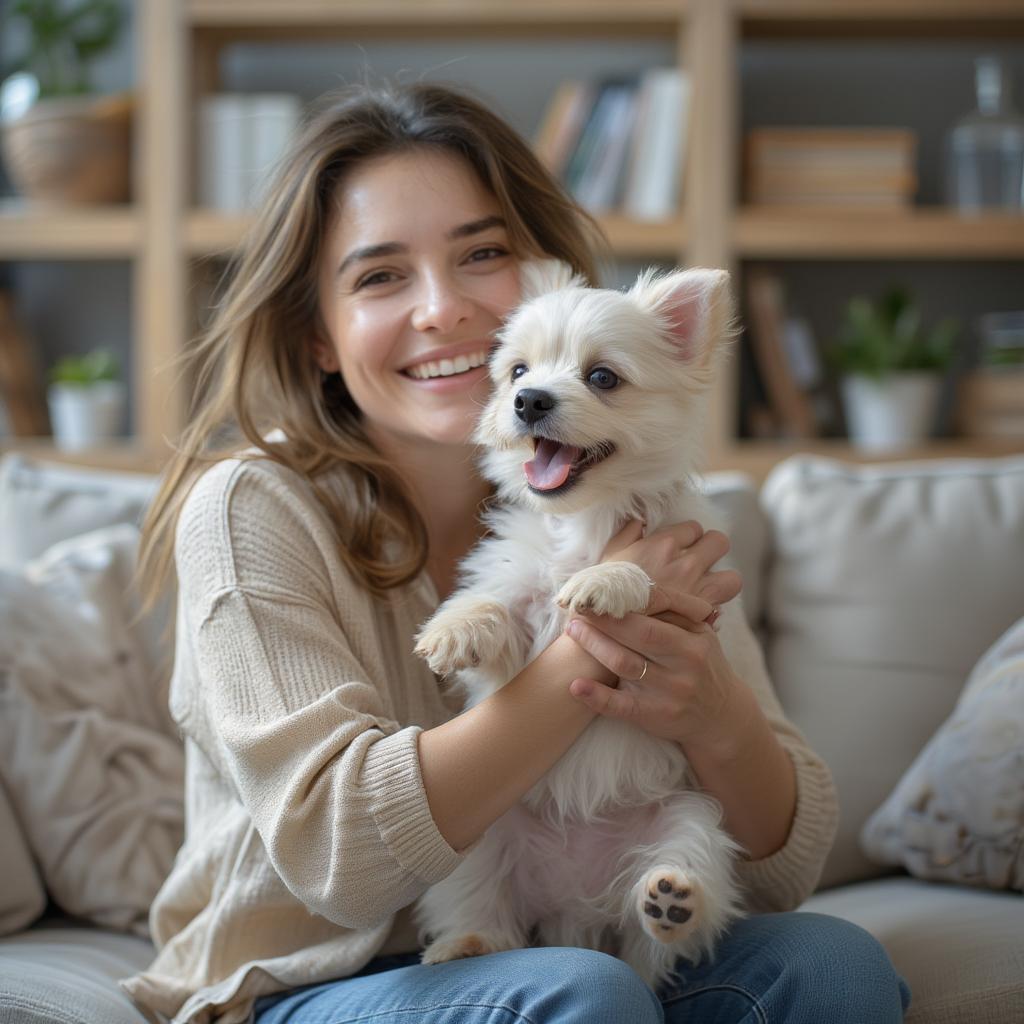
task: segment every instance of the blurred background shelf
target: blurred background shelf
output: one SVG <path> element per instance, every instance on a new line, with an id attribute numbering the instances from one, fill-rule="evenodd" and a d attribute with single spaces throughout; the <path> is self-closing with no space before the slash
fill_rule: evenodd
<path id="1" fill-rule="evenodd" d="M 918 260 L 1024 260 L 1024 215 L 998 214 L 969 217 L 943 207 L 877 211 L 828 208 L 797 210 L 774 207 L 748 206 L 740 209 L 733 225 L 732 242 L 737 257 L 745 259 L 776 259 L 799 258 Z"/>
<path id="2" fill-rule="evenodd" d="M 35 300 L 39 321 L 52 333 L 83 328 L 74 345 L 118 332 L 128 335 L 126 368 L 131 388 L 130 438 L 102 450 L 66 455 L 45 441 L 0 439 L 0 444 L 71 461 L 157 465 L 183 426 L 189 386 L 175 365 L 209 315 L 226 258 L 239 248 L 252 215 L 200 208 L 197 184 L 198 115 L 203 99 L 217 93 L 278 92 L 300 96 L 303 101 L 348 81 L 386 77 L 464 82 L 529 136 L 556 88 L 567 79 L 640 74 L 651 67 L 682 67 L 692 84 L 681 207 L 676 217 L 649 224 L 614 214 L 599 217 L 624 282 L 646 264 L 723 266 L 733 274 L 737 296 L 743 297 L 748 271 L 762 263 L 787 280 L 799 312 L 826 330 L 845 297 L 900 279 L 915 288 L 924 281 L 955 316 L 1006 307 L 1005 295 L 1021 308 L 1024 273 L 1024 216 L 963 217 L 940 204 L 938 135 L 972 98 L 944 84 L 982 48 L 998 48 L 1024 68 L 1024 0 L 288 0 L 123 0 L 132 20 L 138 95 L 133 206 L 52 210 L 0 199 L 0 261 L 0 284 Z M 886 211 L 756 206 L 744 201 L 743 146 L 750 128 L 768 124 L 906 125 L 921 132 L 921 189 L 912 206 Z M 844 440 L 768 442 L 743 439 L 740 412 L 742 354 L 736 354 L 714 386 L 707 432 L 713 465 L 746 467 L 758 475 L 795 449 L 860 460 L 869 459 Z M 911 457 L 1001 453 L 1024 448 L 1024 443 L 939 439 Z M 73 311 L 63 281 L 65 260 L 81 278 Z M 43 276 L 27 284 L 22 262 Z M 53 356 L 53 341 L 44 341 L 40 354 Z"/>
<path id="3" fill-rule="evenodd" d="M 28 203 L 18 199 L 0 200 L 0 260 L 133 258 L 137 253 L 141 242 L 142 222 L 137 210 L 133 206 L 83 207 L 70 208 Z"/>

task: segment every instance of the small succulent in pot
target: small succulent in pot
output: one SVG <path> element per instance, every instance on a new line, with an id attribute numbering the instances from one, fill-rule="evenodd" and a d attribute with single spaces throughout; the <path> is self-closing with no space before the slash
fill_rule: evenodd
<path id="1" fill-rule="evenodd" d="M 120 429 L 125 403 L 125 387 L 120 378 L 120 368 L 116 356 L 107 349 L 97 349 L 84 355 L 63 356 L 50 372 L 50 386 L 48 394 L 51 421 L 57 446 L 66 450 L 79 450 L 93 446 L 116 436 Z"/>
<path id="2" fill-rule="evenodd" d="M 886 291 L 876 302 L 861 296 L 850 301 L 834 342 L 827 350 L 827 358 L 839 378 L 851 438 L 858 447 L 876 451 L 906 448 L 927 439 L 934 425 L 944 376 L 956 357 L 956 343 L 961 327 L 953 318 L 945 318 L 928 330 L 924 329 L 920 310 L 907 290 L 896 286 Z"/>

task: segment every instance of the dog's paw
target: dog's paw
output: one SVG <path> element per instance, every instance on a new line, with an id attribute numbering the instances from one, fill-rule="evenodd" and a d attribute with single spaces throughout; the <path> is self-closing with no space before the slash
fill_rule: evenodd
<path id="1" fill-rule="evenodd" d="M 574 574 L 561 588 L 556 598 L 557 604 L 573 613 L 589 612 L 620 618 L 631 612 L 643 612 L 648 605 L 652 583 L 643 569 L 631 562 L 608 562 L 588 567 Z"/>
<path id="2" fill-rule="evenodd" d="M 426 660 L 432 671 L 441 676 L 447 676 L 459 670 L 497 660 L 509 639 L 511 628 L 510 612 L 503 606 L 492 601 L 442 610 L 429 621 L 417 637 L 415 653 Z"/>
<path id="3" fill-rule="evenodd" d="M 702 922 L 700 886 L 686 873 L 676 868 L 663 866 L 652 869 L 645 878 L 640 890 L 638 911 L 643 928 L 657 941 L 666 944 L 684 944 L 700 927 Z"/>
<path id="4" fill-rule="evenodd" d="M 487 937 L 476 932 L 452 939 L 439 940 L 430 943 L 421 954 L 421 962 L 425 964 L 437 964 L 459 959 L 481 956 L 499 951 L 500 947 Z"/>

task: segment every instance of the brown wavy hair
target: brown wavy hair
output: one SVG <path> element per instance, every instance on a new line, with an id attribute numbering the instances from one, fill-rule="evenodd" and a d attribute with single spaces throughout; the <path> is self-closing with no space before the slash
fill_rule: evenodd
<path id="1" fill-rule="evenodd" d="M 607 252 L 599 227 L 565 192 L 520 136 L 482 103 L 450 87 L 423 83 L 411 85 L 356 86 L 321 100 L 283 161 L 231 268 L 227 287 L 206 332 L 181 359 L 192 393 L 207 396 L 194 403 L 144 522 L 136 576 L 148 609 L 154 605 L 172 579 L 174 536 L 180 511 L 192 485 L 208 466 L 249 446 L 258 450 L 244 457 L 267 458 L 290 467 L 308 479 L 336 525 L 339 557 L 378 596 L 418 575 L 426 563 L 428 533 L 401 480 L 370 442 L 361 424 L 361 415 L 339 374 L 324 375 L 313 360 L 311 340 L 326 336 L 318 313 L 317 274 L 331 212 L 347 173 L 362 162 L 423 147 L 452 153 L 466 160 L 499 203 L 515 256 L 546 255 L 565 260 L 590 283 L 596 280 L 595 258 Z M 339 462 L 349 466 L 357 500 L 343 511 L 317 477 Z M 400 557 L 385 558 L 382 543 L 390 537 L 401 541 Z M 273 428 L 282 428 L 286 439 L 278 444 L 264 440 Z"/>

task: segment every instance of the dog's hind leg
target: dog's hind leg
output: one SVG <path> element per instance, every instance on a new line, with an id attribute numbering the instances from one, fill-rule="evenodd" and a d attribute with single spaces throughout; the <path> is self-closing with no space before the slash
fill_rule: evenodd
<path id="1" fill-rule="evenodd" d="M 423 963 L 438 963 L 495 952 L 527 947 L 529 926 L 524 919 L 523 908 L 512 891 L 511 876 L 515 860 L 508 845 L 499 840 L 498 829 L 493 827 L 453 873 L 429 889 L 420 899 L 416 908 L 416 917 L 430 943 L 421 955 Z"/>

